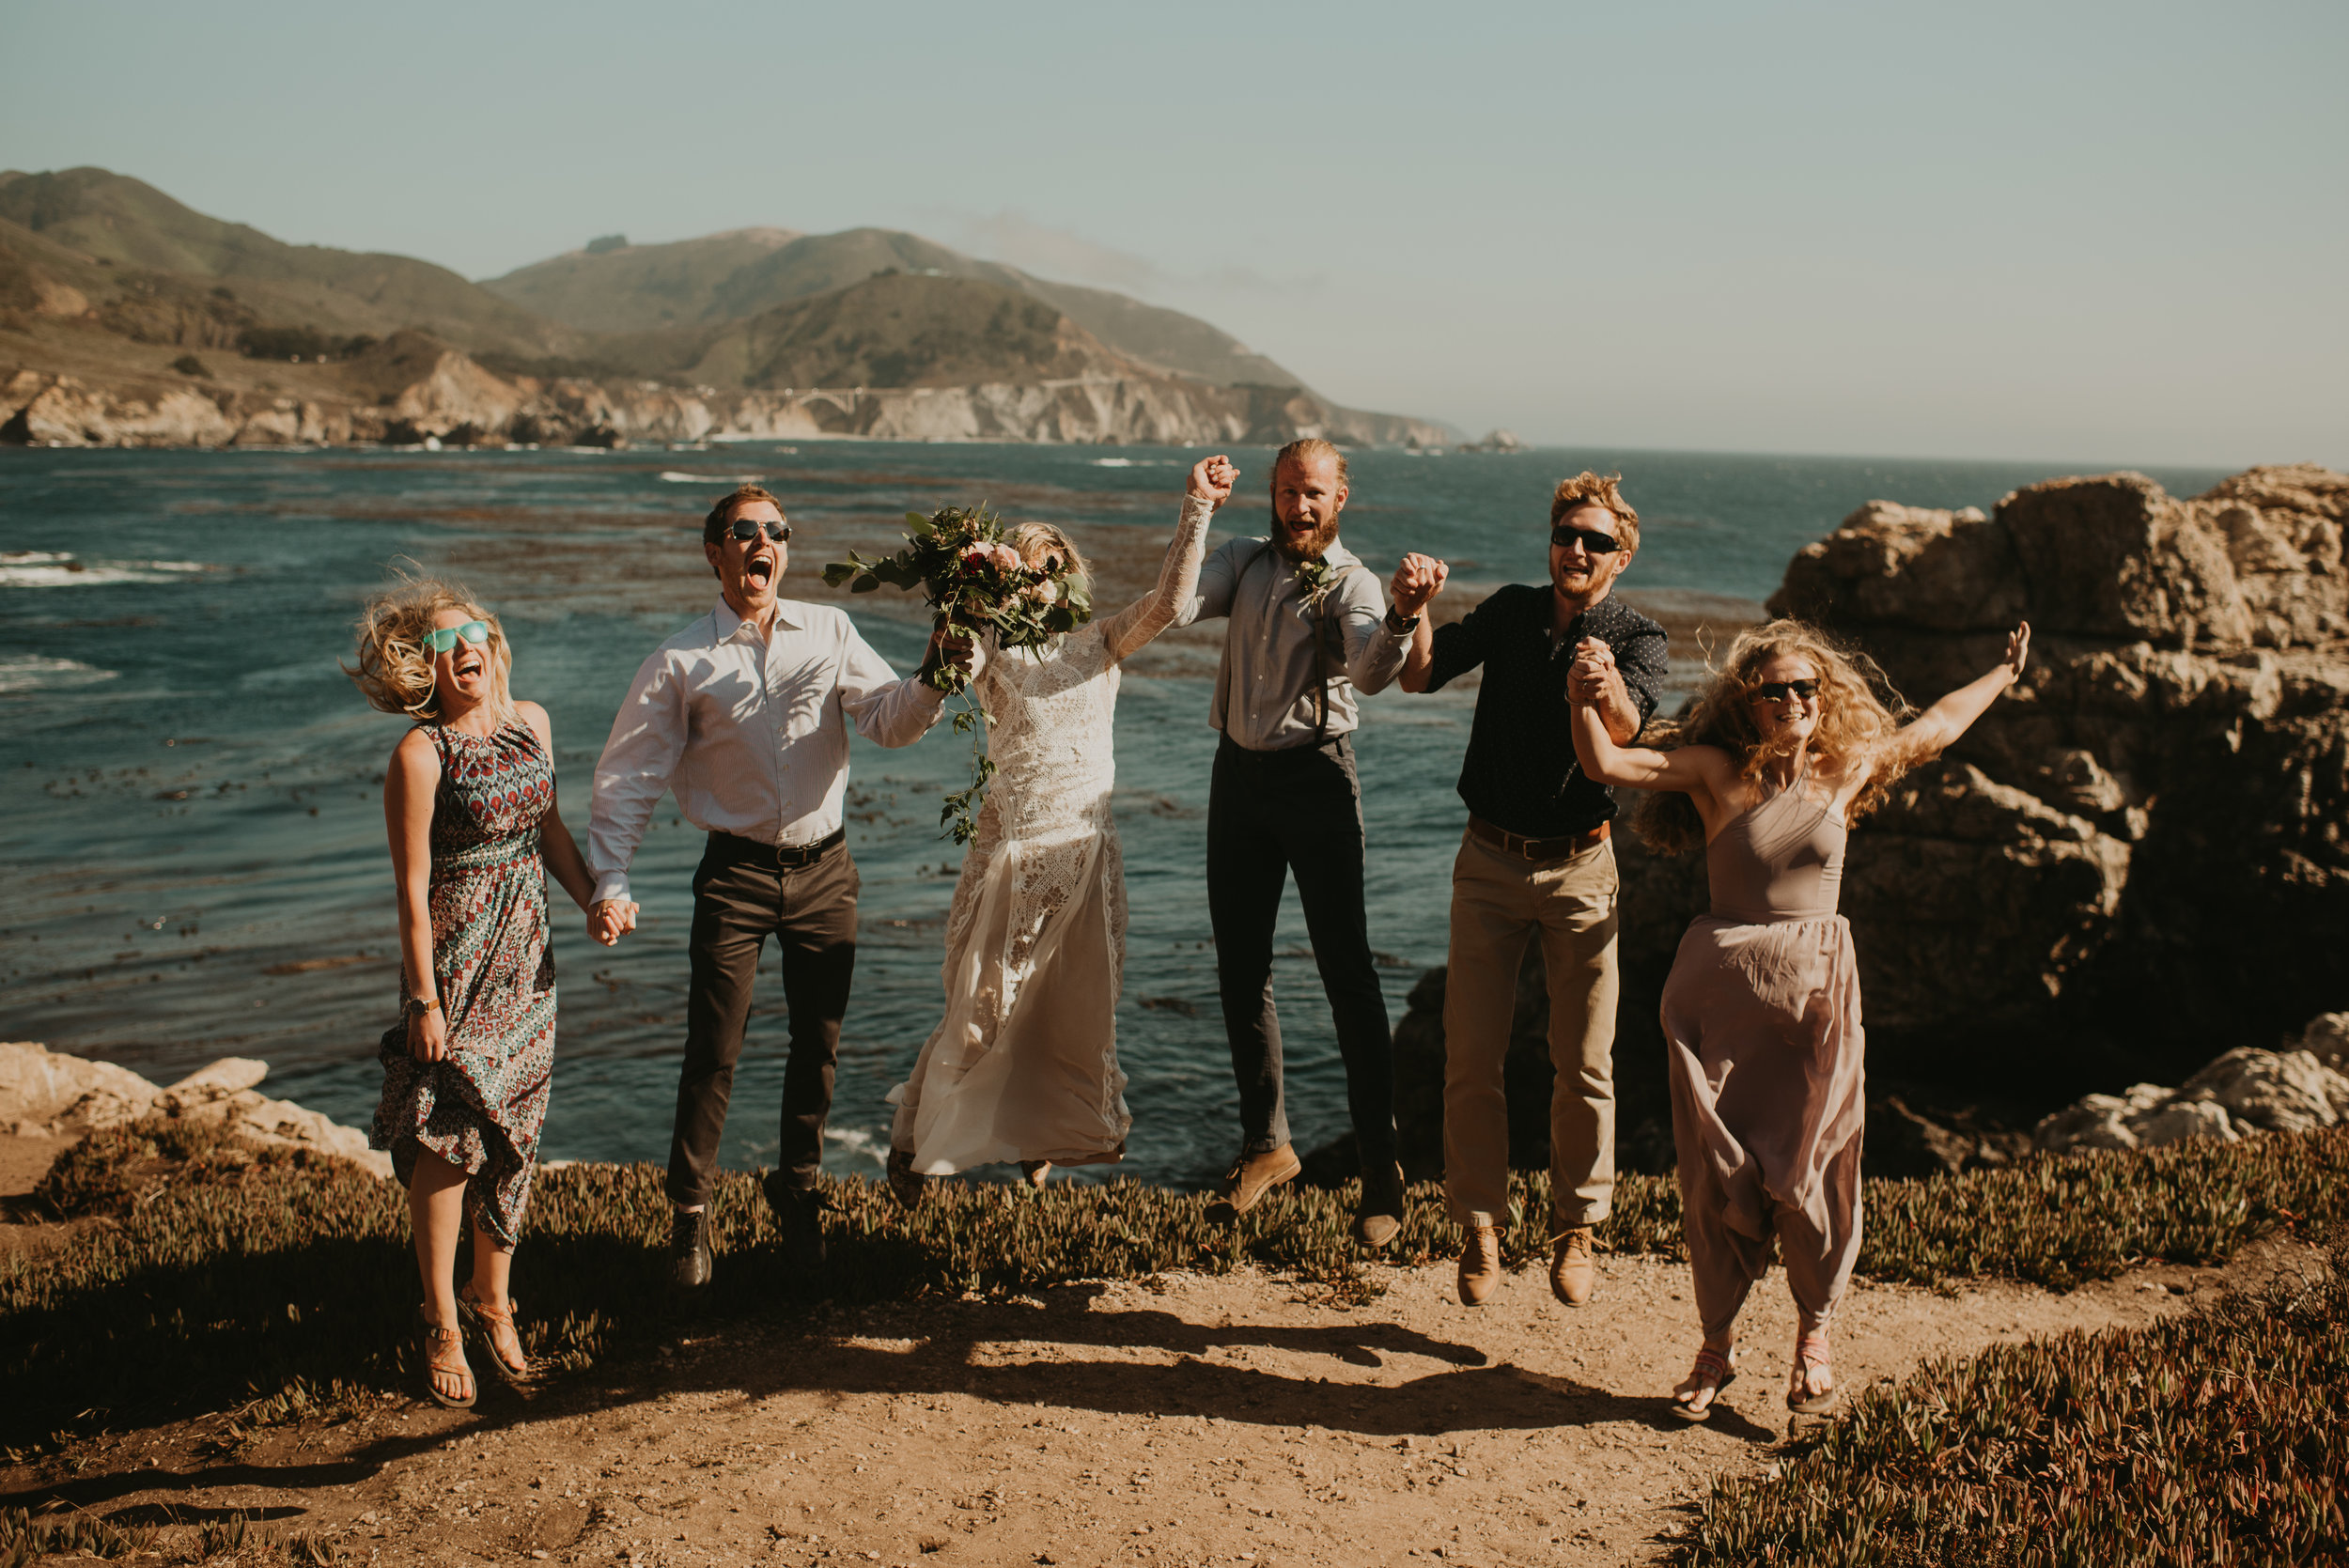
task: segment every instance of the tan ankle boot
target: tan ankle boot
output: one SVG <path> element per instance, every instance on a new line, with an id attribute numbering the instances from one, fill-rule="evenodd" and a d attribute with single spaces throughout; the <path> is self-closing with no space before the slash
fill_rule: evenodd
<path id="1" fill-rule="evenodd" d="M 1231 1169 L 1218 1196 L 1209 1205 L 1206 1216 L 1213 1222 L 1228 1224 L 1255 1206 L 1272 1188 L 1298 1175 L 1302 1167 L 1289 1143 L 1267 1152 L 1242 1155 Z"/>
<path id="2" fill-rule="evenodd" d="M 1579 1307 L 1589 1299 L 1596 1281 L 1594 1237 L 1591 1226 L 1571 1228 L 1556 1239 L 1550 1273 L 1551 1289 L 1558 1299 L 1568 1306 Z"/>
<path id="3" fill-rule="evenodd" d="M 1490 1297 L 1501 1281 L 1502 1267 L 1500 1235 L 1496 1225 L 1475 1224 L 1469 1227 L 1468 1239 L 1459 1262 L 1458 1287 L 1461 1304 L 1470 1306 L 1481 1305 Z"/>

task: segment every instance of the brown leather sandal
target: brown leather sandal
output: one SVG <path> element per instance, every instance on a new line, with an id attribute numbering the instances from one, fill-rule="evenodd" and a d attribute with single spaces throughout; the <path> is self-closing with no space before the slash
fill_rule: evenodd
<path id="1" fill-rule="evenodd" d="M 1675 1391 L 1670 1409 L 1674 1416 L 1691 1422 L 1706 1421 L 1719 1405 L 1719 1394 L 1736 1380 L 1736 1352 L 1734 1346 L 1726 1352 L 1718 1352 L 1708 1347 L 1701 1347 L 1685 1386 Z M 1697 1396 L 1710 1390 L 1711 1397 L 1701 1405 L 1696 1403 Z"/>
<path id="2" fill-rule="evenodd" d="M 1022 1160 L 1019 1162 L 1023 1184 L 1031 1188 L 1040 1189 L 1045 1187 L 1052 1168 L 1052 1163 L 1048 1160 Z"/>
<path id="3" fill-rule="evenodd" d="M 418 1309 L 418 1345 L 423 1358 L 425 1392 L 439 1405 L 451 1409 L 472 1409 L 475 1405 L 478 1392 L 477 1382 L 464 1355 L 462 1329 L 443 1329 L 432 1321 L 428 1309 L 421 1303 Z M 467 1390 L 461 1399 L 451 1397 L 442 1391 L 435 1375 L 461 1375 Z"/>
<path id="4" fill-rule="evenodd" d="M 494 1371 L 509 1385 L 527 1382 L 534 1373 L 522 1344 L 516 1321 L 520 1302 L 510 1297 L 504 1308 L 495 1307 L 474 1295 L 470 1282 L 457 1294 L 460 1317 L 477 1335 Z M 510 1343 L 512 1353 L 510 1358 L 506 1346 Z"/>
<path id="5" fill-rule="evenodd" d="M 1840 1388 L 1833 1381 L 1828 1340 L 1824 1333 L 1798 1335 L 1786 1405 L 1791 1413 L 1805 1416 L 1823 1416 L 1831 1412 L 1839 1403 Z M 1813 1370 L 1828 1379 L 1828 1388 L 1814 1394 L 1809 1391 Z"/>

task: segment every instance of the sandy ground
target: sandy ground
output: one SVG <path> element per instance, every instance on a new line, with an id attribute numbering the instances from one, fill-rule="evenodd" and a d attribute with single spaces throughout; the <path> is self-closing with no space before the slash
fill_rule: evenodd
<path id="1" fill-rule="evenodd" d="M 1598 1564 L 1654 1560 L 1688 1524 L 1713 1477 L 1766 1467 L 1788 1426 L 1781 1402 L 1793 1313 L 1775 1278 L 1748 1310 L 1746 1369 L 1710 1424 L 1687 1426 L 1665 1408 L 1697 1338 L 1684 1268 L 1647 1257 L 1604 1259 L 1600 1293 L 1579 1311 L 1554 1302 L 1540 1269 L 1509 1278 L 1488 1306 L 1458 1307 L 1448 1268 L 1373 1270 L 1387 1295 L 1353 1309 L 1262 1273 L 1063 1287 L 1016 1302 L 926 1302 L 851 1312 L 791 1308 L 770 1321 L 686 1330 L 674 1345 L 521 1394 L 490 1382 L 471 1414 L 395 1399 L 347 1421 L 272 1429 L 235 1448 L 220 1417 L 106 1437 L 36 1466 L 0 1467 L 0 1507 L 74 1506 L 115 1520 L 166 1523 L 159 1549 L 188 1550 L 199 1523 L 241 1511 L 280 1534 L 323 1533 L 346 1558 L 392 1563 L 502 1560 L 654 1564 Z M 1838 1325 L 1838 1371 L 1847 1389 L 2003 1340 L 2150 1319 L 2281 1268 L 2315 1269 L 2314 1253 L 2279 1242 L 2247 1251 L 2224 1271 L 2158 1267 L 2063 1296 L 1994 1282 L 1954 1292 L 1858 1284 Z M 560 1307 L 529 1299 L 526 1247 L 516 1270 L 526 1310 Z"/>

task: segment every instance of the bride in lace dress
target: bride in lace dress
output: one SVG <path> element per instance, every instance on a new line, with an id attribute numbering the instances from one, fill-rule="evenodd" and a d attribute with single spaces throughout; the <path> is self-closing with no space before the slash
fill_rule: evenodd
<path id="1" fill-rule="evenodd" d="M 1192 469 L 1178 527 L 1154 589 L 1112 616 L 1097 617 L 1043 649 L 977 649 L 973 685 L 991 721 L 988 751 L 996 767 L 951 906 L 942 974 L 946 1009 L 906 1081 L 887 1095 L 895 1107 L 889 1179 L 901 1200 L 918 1200 L 923 1178 L 994 1162 L 1019 1161 L 1030 1181 L 1040 1183 L 1050 1167 L 1119 1161 L 1130 1124 L 1115 1053 L 1113 1012 L 1120 994 L 1128 916 L 1119 841 L 1109 806 L 1114 774 L 1112 724 L 1123 660 L 1170 626 L 1195 591 L 1208 519 L 1230 494 L 1237 470 L 1220 455 Z M 1054 554 L 1081 568 L 1074 548 L 1056 527 L 1031 522 L 1010 537 L 1032 566 Z"/>

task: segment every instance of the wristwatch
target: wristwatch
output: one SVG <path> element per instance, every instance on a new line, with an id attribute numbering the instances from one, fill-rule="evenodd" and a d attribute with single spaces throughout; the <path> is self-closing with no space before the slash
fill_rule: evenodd
<path id="1" fill-rule="evenodd" d="M 424 1014 L 441 1009 L 441 1003 L 438 998 L 415 999 L 411 997 L 405 1004 L 405 1010 L 410 1017 L 420 1017 Z"/>
<path id="2" fill-rule="evenodd" d="M 1399 617 L 1391 606 L 1385 613 L 1384 623 L 1388 630 L 1395 634 L 1400 635 L 1408 633 L 1415 629 L 1421 617 L 1416 614 L 1407 619 Z"/>

